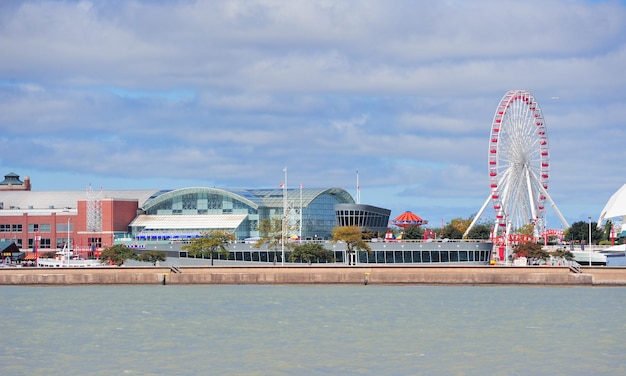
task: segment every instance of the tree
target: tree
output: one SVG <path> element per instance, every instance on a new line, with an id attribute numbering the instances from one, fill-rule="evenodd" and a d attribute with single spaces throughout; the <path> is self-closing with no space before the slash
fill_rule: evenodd
<path id="1" fill-rule="evenodd" d="M 183 245 L 180 249 L 188 251 L 189 255 L 195 257 L 200 256 L 204 258 L 209 257 L 211 261 L 211 266 L 214 266 L 214 254 L 218 253 L 228 258 L 229 254 L 228 244 L 236 240 L 235 236 L 230 232 L 222 230 L 212 230 L 210 231 L 201 232 L 201 237 L 192 239 L 189 244 Z"/>
<path id="2" fill-rule="evenodd" d="M 333 229 L 332 237 L 334 242 L 346 242 L 346 251 L 348 258 L 348 264 L 351 265 L 351 255 L 361 250 L 364 250 L 371 253 L 371 247 L 363 240 L 362 233 L 360 227 L 356 226 L 338 226 Z"/>
<path id="3" fill-rule="evenodd" d="M 404 232 L 403 239 L 422 239 L 424 234 L 424 229 L 419 226 L 415 225 L 410 225 L 404 229 Z"/>
<path id="4" fill-rule="evenodd" d="M 513 251 L 517 257 L 521 257 L 541 259 L 544 260 L 548 259 L 550 255 L 547 251 L 543 250 L 541 245 L 535 242 L 531 241 L 523 242 L 513 246 Z"/>
<path id="5" fill-rule="evenodd" d="M 534 230 L 535 228 L 533 224 L 528 223 L 519 228 L 515 231 L 518 234 L 532 236 L 534 236 Z"/>
<path id="6" fill-rule="evenodd" d="M 283 233 L 283 226 L 281 218 L 272 218 L 270 219 L 264 219 L 260 221 L 259 226 L 259 231 L 261 236 L 259 240 L 255 243 L 254 248 L 259 248 L 265 244 L 274 253 L 273 260 L 274 265 L 276 264 L 277 256 L 277 250 L 283 243 L 284 238 Z"/>
<path id="7" fill-rule="evenodd" d="M 441 237 L 443 238 L 454 239 L 461 239 L 464 232 L 465 231 L 461 231 L 458 227 L 451 223 L 448 223 L 443 229 Z"/>
<path id="8" fill-rule="evenodd" d="M 122 244 L 118 244 L 105 248 L 101 253 L 100 257 L 102 263 L 110 263 L 119 266 L 123 265 L 126 260 L 133 259 L 137 259 L 137 253 L 133 250 Z"/>
<path id="9" fill-rule="evenodd" d="M 137 258 L 138 261 L 151 263 L 155 266 L 158 261 L 162 262 L 166 260 L 166 253 L 163 251 L 150 250 L 152 251 L 147 251 L 140 254 Z"/>
<path id="10" fill-rule="evenodd" d="M 290 254 L 289 259 L 290 262 L 296 262 L 300 260 L 305 261 L 309 263 L 322 261 L 326 262 L 330 261 L 334 261 L 333 252 L 329 250 L 325 249 L 323 245 L 319 243 L 306 243 L 304 244 L 298 244 L 294 246 Z"/>
<path id="11" fill-rule="evenodd" d="M 570 261 L 574 260 L 574 256 L 569 250 L 565 250 L 565 249 L 561 248 L 557 249 L 551 253 L 554 258 L 562 258 L 566 260 Z"/>
<path id="12" fill-rule="evenodd" d="M 477 239 L 486 240 L 490 239 L 491 235 L 491 226 L 488 224 L 484 222 L 480 223 L 475 224 L 469 232 L 467 236 L 468 239 Z"/>
<path id="13" fill-rule="evenodd" d="M 608 241 L 607 242 L 611 240 L 612 233 L 613 227 L 612 220 L 610 219 L 606 221 L 604 228 L 604 240 Z"/>
<path id="14" fill-rule="evenodd" d="M 600 228 L 600 229 L 597 228 L 597 224 L 595 222 L 591 222 L 591 242 L 589 242 L 589 222 L 579 221 L 572 224 L 569 228 L 565 230 L 564 236 L 567 241 L 571 241 L 584 240 L 588 244 L 598 244 L 600 240 L 604 239 L 604 230 Z"/>
<path id="15" fill-rule="evenodd" d="M 441 238 L 457 239 L 461 239 L 463 235 L 471 223 L 471 219 L 453 218 L 443 229 Z"/>

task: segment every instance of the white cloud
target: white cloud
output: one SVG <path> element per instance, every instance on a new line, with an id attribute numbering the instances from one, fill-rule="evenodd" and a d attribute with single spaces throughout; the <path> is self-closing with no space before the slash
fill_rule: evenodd
<path id="1" fill-rule="evenodd" d="M 122 184 L 124 188 L 147 188 L 139 184 L 158 181 L 175 187 L 179 182 L 243 187 L 274 186 L 281 180 L 282 167 L 287 164 L 293 177 L 308 186 L 351 186 L 357 167 L 363 181 L 362 197 L 396 211 L 414 208 L 424 216 L 473 215 L 488 194 L 487 139 L 495 108 L 503 94 L 510 89 L 530 89 L 543 107 L 551 149 L 551 195 L 568 210 L 571 222 L 582 212 L 599 211 L 622 180 L 621 168 L 626 74 L 626 7 L 622 2 L 572 1 L 443 1 L 424 4 L 411 1 L 186 1 L 156 2 L 139 0 L 130 2 L 57 2 L 25 1 L 0 4 L 0 126 L 3 157 L 0 164 L 5 170 L 31 176 L 36 188 L 57 187 L 60 181 L 81 188 L 86 182 L 72 181 L 81 176 Z M 48 170 L 73 179 L 50 179 Z M 33 170 L 50 180 L 39 181 Z"/>

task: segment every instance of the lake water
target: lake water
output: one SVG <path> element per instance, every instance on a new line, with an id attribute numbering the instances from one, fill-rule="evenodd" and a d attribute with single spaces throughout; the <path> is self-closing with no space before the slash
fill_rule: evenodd
<path id="1" fill-rule="evenodd" d="M 342 285 L 304 286 L 106 286 L 42 287 L 0 286 L 0 375 L 626 375 L 626 288 L 577 287 L 573 288 L 482 286 L 346 286 Z"/>

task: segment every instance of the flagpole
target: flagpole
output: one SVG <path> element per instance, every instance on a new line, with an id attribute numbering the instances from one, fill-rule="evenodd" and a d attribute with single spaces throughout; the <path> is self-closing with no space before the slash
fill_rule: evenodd
<path id="1" fill-rule="evenodd" d="M 303 185 L 301 182 L 300 187 L 300 201 L 299 220 L 298 239 L 299 243 L 301 242 L 302 238 L 302 215 L 303 191 Z"/>
<path id="2" fill-rule="evenodd" d="M 357 192 L 356 203 L 359 204 L 360 204 L 360 191 L 359 178 L 359 174 L 357 169 L 356 171 L 356 184 Z"/>
<path id="3" fill-rule="evenodd" d="M 285 240 L 286 221 L 287 217 L 287 166 L 283 170 L 284 174 L 283 195 L 283 215 L 281 235 L 281 265 L 284 266 L 285 252 L 284 246 Z"/>

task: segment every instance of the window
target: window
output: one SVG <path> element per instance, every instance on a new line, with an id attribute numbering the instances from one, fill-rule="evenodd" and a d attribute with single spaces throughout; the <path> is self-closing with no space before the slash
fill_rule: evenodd
<path id="1" fill-rule="evenodd" d="M 102 246 L 102 238 L 98 237 L 91 237 L 89 238 L 88 239 L 88 243 L 89 247 L 94 247 L 101 248 Z"/>
<path id="2" fill-rule="evenodd" d="M 51 244 L 50 239 L 51 238 L 42 238 L 40 239 L 39 240 L 39 249 L 48 249 L 53 248 L 49 245 Z M 28 248 L 33 248 L 35 244 L 35 239 L 33 238 L 29 238 L 28 241 Z"/>

